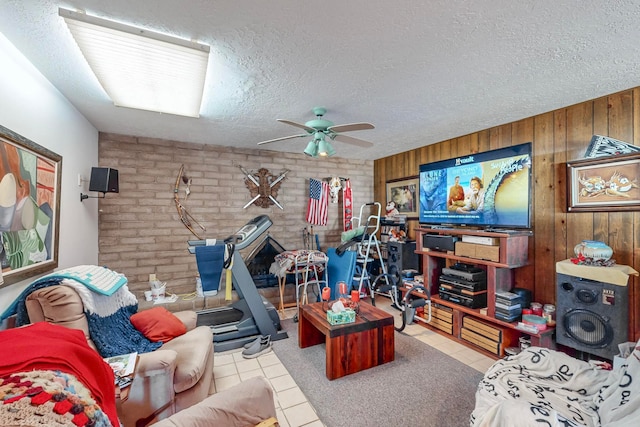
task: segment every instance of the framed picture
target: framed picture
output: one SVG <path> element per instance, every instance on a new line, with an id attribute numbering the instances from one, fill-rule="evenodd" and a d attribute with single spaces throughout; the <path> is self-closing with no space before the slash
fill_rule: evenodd
<path id="1" fill-rule="evenodd" d="M 567 184 L 568 188 L 567 207 L 567 212 L 594 211 L 623 211 L 640 210 L 640 153 L 632 153 L 623 155 L 585 159 L 567 162 Z"/>
<path id="2" fill-rule="evenodd" d="M 4 283 L 0 286 L 5 286 L 54 269 L 58 266 L 58 251 L 61 173 L 62 157 L 26 138 L 0 125 L 0 213 L 0 234 L 1 246 L 0 259 Z"/>
<path id="3" fill-rule="evenodd" d="M 418 218 L 418 202 L 419 180 L 418 176 L 387 181 L 386 186 L 386 194 L 387 198 L 386 203 L 394 202 L 399 214 L 406 215 L 409 219 L 414 218 Z"/>

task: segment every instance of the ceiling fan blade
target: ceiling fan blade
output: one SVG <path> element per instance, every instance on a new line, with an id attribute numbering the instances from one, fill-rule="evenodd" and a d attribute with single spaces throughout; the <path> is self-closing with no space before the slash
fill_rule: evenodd
<path id="1" fill-rule="evenodd" d="M 330 138 L 334 140 L 367 148 L 373 146 L 373 143 L 360 139 L 340 134 L 336 134 L 336 135 Z"/>
<path id="2" fill-rule="evenodd" d="M 353 123 L 351 124 L 335 125 L 328 128 L 327 131 L 338 133 L 352 131 L 364 130 L 375 129 L 374 125 L 369 123 Z"/>
<path id="3" fill-rule="evenodd" d="M 307 134 L 301 134 L 299 135 L 295 135 L 278 138 L 264 141 L 257 143 L 257 145 L 261 145 L 274 142 L 279 141 L 296 138 L 303 137 L 309 137 L 309 135 Z"/>
<path id="4" fill-rule="evenodd" d="M 310 133 L 315 133 L 317 130 L 304 124 L 297 123 L 289 120 L 281 119 L 277 119 L 279 122 L 293 126 L 303 129 Z"/>

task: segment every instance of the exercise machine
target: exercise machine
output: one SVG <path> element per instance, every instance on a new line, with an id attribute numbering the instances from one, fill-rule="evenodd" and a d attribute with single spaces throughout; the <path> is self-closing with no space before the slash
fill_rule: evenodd
<path id="1" fill-rule="evenodd" d="M 432 318 L 430 293 L 428 289 L 422 285 L 416 285 L 407 290 L 403 299 L 399 286 L 402 282 L 400 277 L 394 274 L 385 273 L 378 276 L 372 284 L 372 295 L 371 304 L 375 307 L 375 294 L 385 294 L 391 299 L 392 307 L 401 311 L 401 326 L 397 326 L 394 321 L 394 327 L 396 331 L 401 332 L 405 329 L 406 325 L 412 324 L 416 320 L 426 323 L 430 323 Z M 420 307 L 426 307 L 426 319 L 420 316 L 416 316 L 416 309 Z"/>
<path id="2" fill-rule="evenodd" d="M 262 235 L 273 223 L 267 215 L 256 216 L 235 233 L 222 240 L 188 240 L 188 251 L 195 255 L 197 246 L 203 246 L 208 244 L 221 245 L 233 245 L 235 258 L 231 264 L 232 282 L 240 299 L 227 306 L 198 311 L 197 324 L 208 326 L 213 330 L 214 351 L 224 351 L 241 347 L 246 343 L 252 341 L 258 336 L 271 336 L 271 341 L 275 341 L 289 337 L 285 331 L 281 330 L 280 319 L 275 307 L 260 294 L 248 270 L 244 261 L 238 251 L 248 247 Z"/>

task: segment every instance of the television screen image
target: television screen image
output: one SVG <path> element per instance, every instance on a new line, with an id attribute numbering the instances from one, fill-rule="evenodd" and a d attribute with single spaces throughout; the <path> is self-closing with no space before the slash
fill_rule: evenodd
<path id="1" fill-rule="evenodd" d="M 472 226 L 491 228 L 530 228 L 531 194 L 531 173 L 532 159 L 531 142 L 518 145 L 421 165 L 419 177 L 419 222 L 425 224 Z"/>

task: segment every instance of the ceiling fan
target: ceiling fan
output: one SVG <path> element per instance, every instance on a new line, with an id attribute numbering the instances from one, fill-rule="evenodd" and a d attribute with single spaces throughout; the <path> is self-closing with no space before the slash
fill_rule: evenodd
<path id="1" fill-rule="evenodd" d="M 329 141 L 324 138 L 327 137 L 331 140 L 342 142 L 355 145 L 362 147 L 372 147 L 372 142 L 341 134 L 345 132 L 374 129 L 374 125 L 367 123 L 355 123 L 339 125 L 334 125 L 334 123 L 323 118 L 327 110 L 322 107 L 315 107 L 312 111 L 316 115 L 316 119 L 309 121 L 304 124 L 282 119 L 276 119 L 280 122 L 306 130 L 306 133 L 278 138 L 264 141 L 257 143 L 260 145 L 290 139 L 313 136 L 303 153 L 313 157 L 322 156 L 331 156 L 336 153 Z"/>

